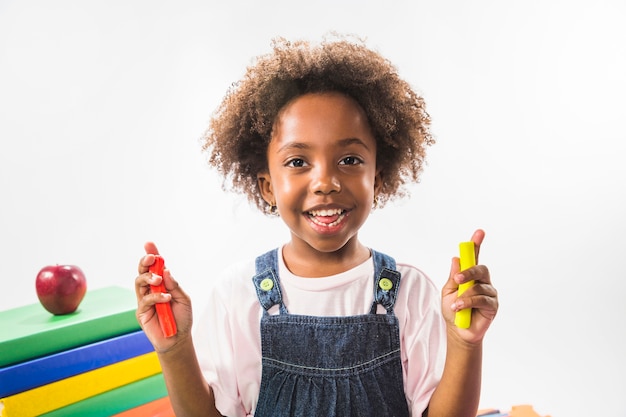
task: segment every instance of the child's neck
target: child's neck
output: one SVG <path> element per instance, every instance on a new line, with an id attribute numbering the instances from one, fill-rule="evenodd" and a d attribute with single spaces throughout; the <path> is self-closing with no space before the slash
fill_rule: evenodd
<path id="1" fill-rule="evenodd" d="M 355 240 L 354 242 L 350 242 L 338 250 L 330 252 L 321 252 L 310 246 L 298 244 L 292 241 L 284 246 L 282 254 L 285 264 L 291 273 L 298 276 L 310 278 L 326 277 L 347 271 L 359 265 L 364 262 L 371 256 L 370 250 L 359 242 Z"/>

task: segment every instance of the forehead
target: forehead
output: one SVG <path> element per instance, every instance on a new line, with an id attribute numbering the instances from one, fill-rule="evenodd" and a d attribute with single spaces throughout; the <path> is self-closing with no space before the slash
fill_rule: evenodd
<path id="1" fill-rule="evenodd" d="M 326 93 L 311 93 L 300 96 L 288 103 L 280 112 L 277 118 L 272 135 L 272 140 L 279 140 L 287 138 L 304 140 L 310 136 L 320 137 L 330 135 L 339 136 L 343 139 L 349 137 L 372 138 L 371 129 L 365 112 L 355 100 L 343 94 L 334 92 Z"/>

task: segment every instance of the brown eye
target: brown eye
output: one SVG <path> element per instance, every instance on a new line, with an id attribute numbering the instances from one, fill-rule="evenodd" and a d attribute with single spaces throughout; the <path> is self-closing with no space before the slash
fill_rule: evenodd
<path id="1" fill-rule="evenodd" d="M 342 165 L 355 165 L 359 164 L 363 162 L 362 160 L 358 158 L 353 156 L 349 156 L 341 160 L 340 163 Z"/>
<path id="2" fill-rule="evenodd" d="M 304 160 L 299 158 L 295 158 L 290 160 L 289 160 L 286 165 L 286 166 L 293 167 L 302 167 L 306 164 Z"/>

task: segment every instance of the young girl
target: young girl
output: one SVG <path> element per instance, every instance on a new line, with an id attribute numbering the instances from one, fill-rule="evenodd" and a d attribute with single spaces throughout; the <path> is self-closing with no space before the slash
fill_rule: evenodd
<path id="1" fill-rule="evenodd" d="M 204 139 L 210 162 L 225 178 L 225 186 L 241 192 L 268 214 L 279 215 L 291 232 L 291 239 L 281 247 L 223 271 L 207 301 L 206 312 L 192 331 L 191 300 L 166 269 L 162 277 L 147 272 L 158 251 L 151 241 L 145 245 L 146 254 L 140 261 L 135 285 L 138 301 L 137 318 L 158 353 L 171 401 L 178 416 L 446 416 L 475 417 L 480 395 L 482 340 L 498 309 L 497 293 L 483 264 L 460 272 L 459 258 L 453 258 L 450 274 L 440 296 L 434 284 L 418 269 L 363 245 L 357 235 L 372 209 L 406 194 L 402 188 L 407 181 L 418 181 L 427 148 L 432 142 L 424 103 L 387 60 L 358 42 L 341 39 L 314 44 L 278 39 L 271 53 L 258 58 L 238 84 L 233 85 L 215 115 Z M 171 303 L 179 332 L 172 338 L 163 338 L 155 311 L 155 303 Z M 471 328 L 461 330 L 454 325 L 454 312 L 473 307 Z M 476 284 L 457 299 L 458 284 L 474 279 Z M 151 293 L 149 288 L 163 280 L 169 293 Z M 485 234 L 479 229 L 471 238 L 478 252 Z M 395 233 L 380 238 L 397 239 Z"/>

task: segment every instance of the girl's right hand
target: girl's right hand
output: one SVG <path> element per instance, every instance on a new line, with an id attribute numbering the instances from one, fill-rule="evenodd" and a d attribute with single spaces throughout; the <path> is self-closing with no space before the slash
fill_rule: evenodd
<path id="1" fill-rule="evenodd" d="M 149 272 L 149 267 L 154 263 L 155 255 L 159 254 L 156 245 L 148 241 L 144 246 L 146 255 L 140 259 L 138 270 L 139 274 L 135 281 L 135 289 L 138 306 L 136 313 L 137 320 L 155 349 L 159 353 L 165 353 L 184 340 L 190 337 L 192 322 L 192 310 L 190 298 L 172 277 L 169 269 L 165 268 L 162 278 Z M 177 327 L 177 334 L 168 338 L 164 337 L 158 319 L 155 304 L 161 302 L 170 302 Z M 162 279 L 168 293 L 151 293 L 149 285 L 158 285 Z"/>

